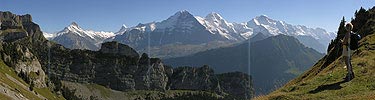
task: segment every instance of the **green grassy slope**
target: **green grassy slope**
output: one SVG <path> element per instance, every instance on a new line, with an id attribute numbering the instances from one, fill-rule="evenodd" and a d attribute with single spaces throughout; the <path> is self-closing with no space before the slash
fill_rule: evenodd
<path id="1" fill-rule="evenodd" d="M 30 91 L 29 88 L 30 85 L 28 84 L 19 77 L 17 75 L 13 69 L 4 64 L 4 63 L 1 59 L 0 61 L 0 88 L 2 89 L 0 93 L 0 98 L 5 100 L 14 99 L 22 99 L 41 100 L 45 99 L 54 100 L 63 100 L 65 99 L 61 96 L 58 96 L 53 93 L 47 88 L 35 88 L 34 86 L 34 91 Z"/>
<path id="2" fill-rule="evenodd" d="M 267 95 L 263 96 L 259 96 L 254 99 L 311 99 L 315 100 L 327 99 L 329 100 L 336 99 L 342 100 L 343 99 L 364 100 L 375 99 L 375 33 L 375 7 L 367 10 L 363 8 L 355 12 L 355 19 L 352 19 L 351 22 L 354 26 L 353 31 L 359 34 L 363 37 L 360 42 L 359 48 L 353 52 L 351 61 L 353 66 L 353 69 L 355 74 L 355 78 L 349 82 L 345 82 L 343 78 L 345 77 L 347 72 L 341 55 L 342 47 L 340 40 L 345 36 L 343 35 L 346 31 L 344 26 L 346 22 L 344 19 L 341 21 L 336 39 L 331 42 L 328 48 L 328 54 L 317 63 L 309 70 L 297 78 L 296 78 L 289 82 L 285 85 L 277 90 Z"/>
<path id="3" fill-rule="evenodd" d="M 375 98 L 375 37 L 375 33 L 366 37 L 361 41 L 362 43 L 361 47 L 356 51 L 354 53 L 352 57 L 352 63 L 354 71 L 356 77 L 352 81 L 348 82 L 344 82 L 343 78 L 345 77 L 346 73 L 345 65 L 342 61 L 342 57 L 336 60 L 325 68 L 323 69 L 319 69 L 322 61 L 314 66 L 312 69 L 296 79 L 293 80 L 283 87 L 273 92 L 266 96 L 260 96 L 255 99 L 371 99 Z M 318 72 L 316 75 L 308 73 L 313 73 Z"/>

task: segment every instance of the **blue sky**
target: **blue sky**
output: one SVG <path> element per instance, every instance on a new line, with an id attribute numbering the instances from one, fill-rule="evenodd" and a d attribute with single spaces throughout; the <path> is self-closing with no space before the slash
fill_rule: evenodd
<path id="1" fill-rule="evenodd" d="M 309 27 L 320 27 L 328 30 L 329 31 L 336 31 L 342 16 L 346 16 L 348 20 L 353 16 L 354 12 L 362 6 L 367 9 L 375 5 L 375 0 L 1 0 L 0 7 L 0 11 L 10 11 L 17 14 L 32 14 L 34 22 L 38 23 L 45 32 L 55 32 L 61 30 L 72 22 L 77 22 L 82 28 L 100 31 L 118 31 L 123 23 L 128 26 L 133 26 L 139 23 L 145 23 L 155 21 L 160 21 L 166 19 L 178 11 L 183 10 L 187 10 L 195 16 L 205 16 L 211 12 L 216 12 L 222 15 L 228 22 L 245 22 L 250 20 L 256 16 L 263 14 L 277 20 L 282 20 L 292 24 L 305 25 Z"/>

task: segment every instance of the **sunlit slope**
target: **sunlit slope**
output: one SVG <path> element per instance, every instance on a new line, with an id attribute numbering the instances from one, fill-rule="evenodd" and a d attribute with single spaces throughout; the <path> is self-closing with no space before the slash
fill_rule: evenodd
<path id="1" fill-rule="evenodd" d="M 47 88 L 39 88 L 33 87 L 31 92 L 30 85 L 24 81 L 17 75 L 13 69 L 4 64 L 4 63 L 1 59 L 0 61 L 0 98 L 3 100 L 12 100 L 10 99 L 19 100 L 25 99 L 38 100 L 42 100 L 46 99 L 53 100 L 65 100 L 63 97 L 59 96 L 57 96 L 53 93 Z"/>

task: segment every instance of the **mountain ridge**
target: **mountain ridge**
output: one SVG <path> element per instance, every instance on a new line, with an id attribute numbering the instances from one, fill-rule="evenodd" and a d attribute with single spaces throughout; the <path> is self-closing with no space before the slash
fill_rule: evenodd
<path id="1" fill-rule="evenodd" d="M 107 39 L 115 36 L 116 35 L 112 32 L 110 32 L 98 31 L 98 32 L 90 30 L 85 30 L 80 27 L 76 22 L 72 22 L 72 23 L 59 32 L 50 34 L 46 33 L 43 35 L 45 35 L 51 40 L 61 44 L 66 47 L 73 49 L 81 49 L 98 50 L 100 46 L 101 42 L 102 43 Z"/>
<path id="2" fill-rule="evenodd" d="M 310 28 L 300 25 L 292 25 L 285 22 L 272 19 L 265 15 L 257 16 L 248 22 L 238 23 L 232 23 L 228 22 L 219 14 L 214 12 L 210 13 L 204 17 L 194 16 L 186 10 L 182 10 L 177 12 L 173 15 L 162 21 L 158 22 L 152 22 L 144 24 L 139 24 L 132 27 L 121 27 L 120 31 L 115 32 L 116 36 L 108 38 L 103 41 L 117 41 L 131 46 L 141 53 L 149 45 L 152 47 L 159 48 L 165 45 L 180 43 L 187 45 L 200 45 L 205 43 L 221 41 L 228 42 L 228 43 L 216 46 L 220 47 L 229 43 L 235 43 L 243 41 L 250 38 L 260 32 L 268 36 L 272 36 L 280 34 L 285 34 L 296 37 L 305 45 L 315 49 L 322 53 L 326 52 L 326 48 L 333 37 L 331 32 L 327 32 L 323 29 L 319 28 Z M 314 40 L 312 43 L 300 37 L 306 37 Z M 184 55 L 195 53 L 201 50 L 197 50 L 195 51 Z M 155 55 L 165 56 L 156 52 Z M 47 33 L 45 37 L 50 37 Z M 72 48 L 72 46 L 67 46 L 68 48 Z M 201 48 L 204 49 L 212 49 L 210 48 Z M 100 44 L 98 43 L 90 43 L 93 44 Z M 150 43 L 147 41 L 150 40 Z"/>

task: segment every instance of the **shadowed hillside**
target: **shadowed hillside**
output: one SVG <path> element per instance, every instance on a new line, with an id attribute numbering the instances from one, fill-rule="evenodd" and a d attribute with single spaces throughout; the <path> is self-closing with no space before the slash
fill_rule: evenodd
<path id="1" fill-rule="evenodd" d="M 282 85 L 299 75 L 304 71 L 314 64 L 317 60 L 323 56 L 322 54 L 311 48 L 308 48 L 302 44 L 295 38 L 291 36 L 283 35 L 277 35 L 265 39 L 261 39 L 257 40 L 256 38 L 250 39 L 249 41 L 235 46 L 222 48 L 209 50 L 202 52 L 197 53 L 193 55 L 182 57 L 167 59 L 163 61 L 167 64 L 171 64 L 173 66 L 193 66 L 208 65 L 213 67 L 217 72 L 222 73 L 234 71 L 240 71 L 246 73 L 250 73 L 254 80 L 254 86 L 256 93 L 261 94 L 265 94 Z M 263 36 L 257 36 L 260 38 Z"/>

